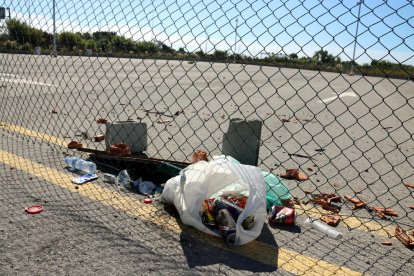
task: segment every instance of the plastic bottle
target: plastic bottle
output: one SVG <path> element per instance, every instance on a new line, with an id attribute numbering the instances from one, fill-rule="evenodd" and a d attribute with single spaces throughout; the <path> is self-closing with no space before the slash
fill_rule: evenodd
<path id="1" fill-rule="evenodd" d="M 96 164 L 92 162 L 86 161 L 80 158 L 76 157 L 66 157 L 64 160 L 65 162 L 70 168 L 92 174 L 96 172 Z"/>
<path id="2" fill-rule="evenodd" d="M 308 225 L 317 230 L 325 234 L 334 239 L 341 239 L 343 238 L 343 234 L 339 232 L 334 228 L 326 224 L 319 220 L 312 220 L 309 218 L 307 218 L 304 222 L 305 225 Z"/>
<path id="3" fill-rule="evenodd" d="M 131 179 L 127 171 L 128 170 L 124 170 L 120 172 L 116 178 L 116 181 L 115 181 L 118 186 L 118 187 L 122 188 L 131 189 L 132 185 L 131 186 L 132 182 Z"/>
<path id="4" fill-rule="evenodd" d="M 112 174 L 106 173 L 104 175 L 104 180 L 109 183 L 116 183 L 116 176 Z"/>

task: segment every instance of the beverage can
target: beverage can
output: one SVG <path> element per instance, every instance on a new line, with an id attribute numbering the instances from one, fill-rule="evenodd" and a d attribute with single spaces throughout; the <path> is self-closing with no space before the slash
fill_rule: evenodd
<path id="1" fill-rule="evenodd" d="M 271 210 L 269 212 L 268 217 L 269 223 L 276 223 L 280 224 L 291 225 L 295 224 L 296 214 L 294 209 L 288 207 L 280 206 L 272 206 Z"/>
<path id="2" fill-rule="evenodd" d="M 254 222 L 254 215 L 251 215 L 247 217 L 243 220 L 242 224 L 241 224 L 244 229 L 244 230 L 248 230 L 253 226 Z"/>
<path id="3" fill-rule="evenodd" d="M 214 214 L 218 214 L 219 211 L 224 209 L 228 211 L 231 215 L 235 222 L 243 211 L 243 209 L 227 200 L 219 197 L 220 198 L 216 198 L 213 205 L 213 212 Z"/>
<path id="4" fill-rule="evenodd" d="M 217 218 L 217 222 L 218 228 L 221 233 L 224 240 L 229 244 L 234 244 L 236 237 L 236 224 L 232 216 L 228 210 L 226 209 L 222 209 L 218 211 Z"/>

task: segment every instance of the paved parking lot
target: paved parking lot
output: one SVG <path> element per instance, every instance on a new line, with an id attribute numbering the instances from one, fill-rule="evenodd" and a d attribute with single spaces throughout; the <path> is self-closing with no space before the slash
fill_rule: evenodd
<path id="1" fill-rule="evenodd" d="M 2 135 L 0 161 L 2 222 L 1 231 L 1 274 L 42 274 L 46 273 L 123 274 L 145 271 L 154 274 L 232 273 L 273 272 L 283 274 L 336 273 L 409 274 L 412 269 L 412 253 L 393 238 L 393 245 L 389 247 L 380 244 L 387 238 L 385 231 L 370 231 L 379 225 L 392 230 L 396 223 L 375 220 L 365 211 L 352 212 L 348 207 L 343 210 L 349 226 L 362 220 L 369 227 L 350 231 L 343 225 L 339 226 L 345 237 L 342 241 L 332 240 L 302 225 L 305 215 L 299 215 L 297 228 L 275 228 L 265 225 L 262 235 L 255 243 L 241 248 L 227 248 L 223 243 L 184 226 L 161 206 L 145 206 L 138 195 L 121 193 L 99 180 L 77 189 L 70 183 L 71 174 L 63 169 L 64 144 L 71 139 L 81 140 L 87 147 L 103 149 L 103 145 L 95 143 L 89 138 L 105 130 L 93 121 L 101 116 L 112 120 L 141 119 L 148 124 L 149 156 L 185 161 L 196 148 L 205 148 L 212 154 L 219 154 L 223 133 L 227 130 L 229 118 L 259 118 L 264 122 L 259 166 L 277 173 L 285 168 L 300 166 L 303 170 L 316 164 L 317 168 L 305 183 L 287 182 L 294 196 L 304 197 L 303 191 L 336 192 L 341 195 L 358 193 L 361 198 L 369 202 L 395 208 L 400 215 L 398 223 L 408 229 L 413 227 L 414 214 L 405 207 L 413 203 L 412 192 L 401 183 L 413 181 L 414 86 L 412 82 L 374 78 L 351 77 L 337 74 L 266 67 L 169 61 L 107 59 L 103 58 L 27 56 L 1 54 L 3 68 L 0 72 L 0 131 Z M 40 202 L 46 206 L 46 211 L 37 216 L 29 216 L 23 212 L 25 206 Z M 158 124 L 160 116 L 144 110 L 164 112 L 163 119 L 182 109 L 184 113 L 174 117 L 170 125 Z M 291 154 L 310 156 L 314 159 L 298 157 Z M 315 152 L 320 148 L 326 149 L 321 153 Z M 340 183 L 334 190 L 333 182 Z"/>

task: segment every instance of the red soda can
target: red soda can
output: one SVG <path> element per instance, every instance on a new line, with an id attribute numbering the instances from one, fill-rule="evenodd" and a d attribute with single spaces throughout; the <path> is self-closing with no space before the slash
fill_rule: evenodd
<path id="1" fill-rule="evenodd" d="M 282 206 L 272 206 L 271 210 L 269 211 L 268 218 L 269 223 L 275 223 L 289 225 L 293 225 L 295 224 L 296 214 L 295 210 L 291 208 Z"/>

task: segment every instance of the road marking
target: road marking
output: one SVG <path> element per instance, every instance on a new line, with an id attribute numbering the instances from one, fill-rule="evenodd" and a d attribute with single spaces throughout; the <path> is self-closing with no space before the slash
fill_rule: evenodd
<path id="1" fill-rule="evenodd" d="M 17 77 L 17 75 L 6 73 L 0 73 L 0 76 L 6 76 L 13 77 Z"/>
<path id="2" fill-rule="evenodd" d="M 380 236 L 387 237 L 394 236 L 395 227 L 382 225 L 382 224 L 378 222 L 360 218 L 350 215 L 340 213 L 336 215 L 338 215 L 342 218 L 342 222 L 343 222 L 350 228 L 355 229 L 366 232 L 372 232 Z M 330 212 L 319 208 L 315 206 L 305 205 L 301 205 L 301 207 L 296 207 L 296 212 L 299 214 L 305 214 L 313 218 L 320 218 L 321 215 L 330 214 Z"/>
<path id="3" fill-rule="evenodd" d="M 333 101 L 338 98 L 349 97 L 357 97 L 359 96 L 355 93 L 351 91 L 347 91 L 340 94 L 333 93 L 331 94 L 336 95 L 325 99 L 324 99 L 317 101 L 320 103 L 328 103 L 332 101 Z"/>
<path id="4" fill-rule="evenodd" d="M 368 232 L 372 232 L 380 236 L 388 237 L 394 235 L 394 229 L 389 226 L 385 226 L 377 222 L 369 220 L 343 214 L 339 214 L 342 218 L 344 223 L 346 223 L 350 228 L 354 228 L 363 231 Z M 43 141 L 52 143 L 60 146 L 67 147 L 68 141 L 67 140 L 35 131 L 19 126 L 3 122 L 0 121 L 0 128 L 8 130 L 21 134 L 35 138 Z M 321 214 L 328 214 L 328 212 L 324 210 L 308 205 L 301 205 L 302 209 L 298 208 L 296 209 L 297 213 L 301 214 L 305 214 L 310 217 L 315 218 L 320 218 Z"/>
<path id="5" fill-rule="evenodd" d="M 66 147 L 69 142 L 69 141 L 50 135 L 32 130 L 16 125 L 3 122 L 0 121 L 0 128 L 2 128 L 8 130 L 31 137 L 47 142 Z"/>
<path id="6" fill-rule="evenodd" d="M 192 228 L 184 226 L 173 217 L 165 214 L 161 214 L 155 206 L 145 204 L 136 198 L 126 193 L 121 193 L 101 186 L 91 182 L 86 185 L 76 187 L 71 181 L 73 175 L 65 173 L 5 151 L 0 150 L 0 161 L 8 165 L 33 175 L 55 185 L 107 206 L 110 206 L 129 215 L 142 219 L 172 231 L 178 234 L 184 231 L 184 232 L 213 246 L 251 259 L 271 266 L 280 268 L 288 272 L 295 274 L 318 275 L 362 275 L 361 273 L 354 271 L 342 266 L 338 266 L 327 262 L 303 255 L 291 250 L 281 248 L 255 240 L 243 246 L 235 247 L 227 247 L 221 239 L 202 233 Z"/>
<path id="7" fill-rule="evenodd" d="M 53 84 L 46 83 L 40 82 L 35 81 L 26 79 L 15 75 L 11 74 L 0 73 L 0 81 L 1 81 L 5 82 L 2 84 L 13 83 L 19 83 L 33 85 L 49 86 L 58 87 L 57 85 Z M 6 76 L 13 77 L 15 78 L 6 78 Z"/>

